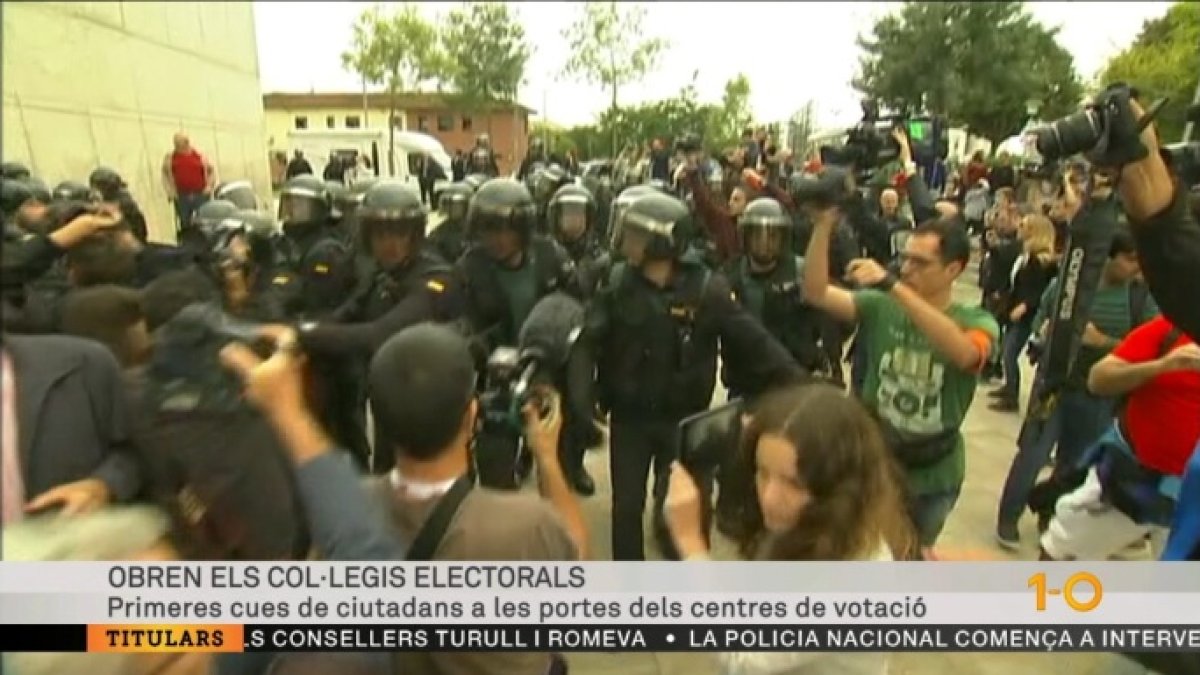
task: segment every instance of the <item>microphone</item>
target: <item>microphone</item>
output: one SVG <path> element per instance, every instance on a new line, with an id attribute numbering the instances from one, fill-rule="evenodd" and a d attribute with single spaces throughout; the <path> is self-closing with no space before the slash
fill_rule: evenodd
<path id="1" fill-rule="evenodd" d="M 571 349 L 582 331 L 585 313 L 584 307 L 579 301 L 562 291 L 557 291 L 544 297 L 534 307 L 519 331 L 518 348 L 521 362 L 536 362 L 545 367 L 555 368 L 566 364 L 570 356 Z"/>

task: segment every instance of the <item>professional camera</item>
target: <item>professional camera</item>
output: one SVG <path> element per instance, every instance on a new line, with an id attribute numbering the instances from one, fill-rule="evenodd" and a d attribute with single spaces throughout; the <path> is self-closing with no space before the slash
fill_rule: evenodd
<path id="1" fill-rule="evenodd" d="M 1138 90 L 1119 84 L 1110 87 L 1093 102 L 1080 111 L 1066 116 L 1031 131 L 1038 152 L 1047 162 L 1080 153 L 1089 153 L 1093 162 L 1110 166 L 1123 164 L 1136 158 L 1137 148 L 1131 144 L 1137 140 L 1125 137 L 1139 132 L 1147 126 L 1166 103 L 1168 99 L 1160 99 L 1152 103 L 1141 120 L 1130 120 L 1129 100 L 1138 98 Z"/>
<path id="2" fill-rule="evenodd" d="M 881 115 L 878 103 L 865 99 L 861 104 L 863 116 L 859 123 L 847 131 L 846 139 L 842 147 L 824 146 L 820 148 L 821 162 L 825 164 L 853 168 L 860 183 L 868 181 L 877 169 L 897 159 L 901 149 L 891 134 L 896 129 L 902 129 L 908 138 L 914 161 L 920 164 L 928 164 L 939 158 L 944 159 L 948 152 L 946 121 L 940 116 L 919 115 L 910 117 L 906 112 Z"/>
<path id="3" fill-rule="evenodd" d="M 524 422 L 521 411 L 530 401 L 542 408 L 542 416 L 546 415 L 548 402 L 541 400 L 538 393 L 543 386 L 554 384 L 565 368 L 582 327 L 584 312 L 582 304 L 564 293 L 552 293 L 538 302 L 521 328 L 518 347 L 497 347 L 487 360 L 484 389 L 480 397 L 480 429 L 475 439 L 474 462 L 476 475 L 481 485 L 498 489 L 517 489 L 529 472 L 533 461 L 523 443 Z"/>
<path id="4" fill-rule="evenodd" d="M 793 174 L 789 184 L 789 192 L 797 205 L 809 204 L 820 207 L 844 204 L 853 194 L 851 183 L 851 175 L 847 169 L 835 164 L 826 166 L 819 174 L 812 176 L 799 173 Z"/>
<path id="5" fill-rule="evenodd" d="M 697 134 L 691 133 L 687 133 L 675 140 L 673 149 L 677 153 L 687 154 L 702 151 L 703 147 L 702 140 Z"/>

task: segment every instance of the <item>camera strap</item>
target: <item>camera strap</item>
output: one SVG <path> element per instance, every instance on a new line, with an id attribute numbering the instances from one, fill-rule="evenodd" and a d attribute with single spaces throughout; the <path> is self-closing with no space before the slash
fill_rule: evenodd
<path id="1" fill-rule="evenodd" d="M 405 559 L 409 561 L 431 561 L 450 525 L 462 504 L 472 489 L 474 483 L 466 476 L 460 476 L 439 500 L 415 537 Z"/>

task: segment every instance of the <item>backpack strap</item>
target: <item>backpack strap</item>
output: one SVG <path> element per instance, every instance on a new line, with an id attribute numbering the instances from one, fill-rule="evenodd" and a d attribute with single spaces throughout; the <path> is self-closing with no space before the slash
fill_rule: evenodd
<path id="1" fill-rule="evenodd" d="M 438 502 L 416 535 L 405 559 L 409 561 L 428 561 L 432 560 L 454 517 L 474 485 L 466 475 L 458 478 Z"/>

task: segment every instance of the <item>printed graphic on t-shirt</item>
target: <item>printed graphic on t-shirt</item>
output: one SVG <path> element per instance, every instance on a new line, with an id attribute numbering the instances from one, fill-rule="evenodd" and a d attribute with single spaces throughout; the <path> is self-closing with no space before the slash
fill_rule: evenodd
<path id="1" fill-rule="evenodd" d="M 884 353 L 880 362 L 877 407 L 880 416 L 902 433 L 916 435 L 936 434 L 943 430 L 943 387 L 945 383 L 946 367 L 937 361 L 931 349 L 917 345 L 899 343 Z"/>

